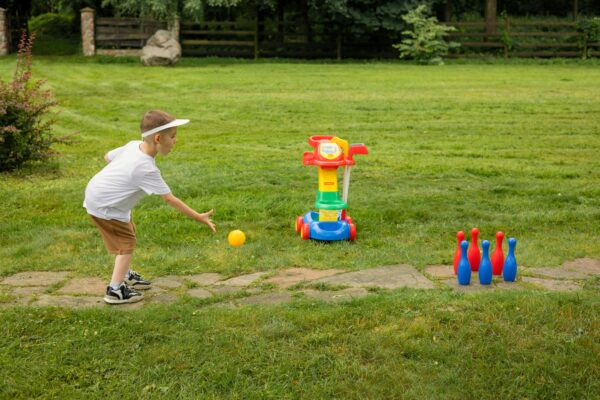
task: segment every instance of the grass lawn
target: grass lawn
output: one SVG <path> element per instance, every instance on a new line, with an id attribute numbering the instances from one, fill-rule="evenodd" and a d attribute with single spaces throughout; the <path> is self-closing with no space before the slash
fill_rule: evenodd
<path id="1" fill-rule="evenodd" d="M 103 153 L 139 137 L 139 120 L 147 109 L 159 108 L 193 122 L 179 129 L 175 152 L 156 161 L 173 193 L 199 211 L 216 208 L 217 234 L 177 213 L 157 198 L 145 198 L 134 212 L 139 237 L 133 267 L 150 277 L 208 272 L 230 275 L 292 267 L 359 269 L 401 263 L 422 266 L 452 263 L 456 231 L 479 227 L 481 239 L 491 239 L 498 229 L 518 239 L 517 261 L 524 266 L 554 266 L 578 257 L 600 258 L 600 62 L 455 62 L 442 67 L 424 67 L 388 62 L 349 63 L 258 62 L 184 59 L 176 68 L 144 68 L 135 63 L 37 56 L 34 60 L 34 76 L 46 79 L 61 103 L 54 132 L 59 136 L 79 132 L 77 144 L 55 146 L 62 156 L 0 177 L 0 277 L 27 270 L 71 270 L 82 276 L 110 277 L 113 262 L 81 205 L 86 182 L 103 167 Z M 336 306 L 301 300 L 287 306 L 220 309 L 186 297 L 173 306 L 148 306 L 139 311 L 0 308 L 0 398 L 109 397 L 138 398 L 457 398 L 600 398 L 600 299 L 597 280 L 578 293 L 551 294 L 531 290 L 458 295 L 449 291 L 397 290 Z M 312 134 L 331 134 L 368 145 L 369 155 L 355 157 L 348 209 L 358 227 L 357 242 L 325 244 L 301 241 L 293 228 L 294 217 L 312 209 L 317 185 L 316 168 L 303 166 L 300 159 Z M 234 228 L 246 231 L 247 245 L 236 249 L 227 246 L 226 233 Z M 14 66 L 14 57 L 0 58 L 0 78 L 10 79 Z"/>

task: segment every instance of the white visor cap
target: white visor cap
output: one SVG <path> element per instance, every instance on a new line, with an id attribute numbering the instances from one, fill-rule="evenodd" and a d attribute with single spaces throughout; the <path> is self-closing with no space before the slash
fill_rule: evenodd
<path id="1" fill-rule="evenodd" d="M 142 138 L 144 138 L 151 135 L 164 130 L 170 128 L 186 124 L 190 122 L 190 120 L 188 119 L 176 119 L 166 124 L 152 129 L 148 131 L 142 133 Z"/>

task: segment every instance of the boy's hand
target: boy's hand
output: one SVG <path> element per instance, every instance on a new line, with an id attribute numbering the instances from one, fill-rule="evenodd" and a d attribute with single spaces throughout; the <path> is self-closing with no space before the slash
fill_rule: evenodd
<path id="1" fill-rule="evenodd" d="M 199 221 L 208 225 L 211 230 L 216 233 L 216 227 L 215 225 L 210 218 L 213 213 L 214 213 L 214 208 L 209 211 L 204 213 L 200 213 L 198 219 Z"/>
<path id="2" fill-rule="evenodd" d="M 161 196 L 163 200 L 173 207 L 189 217 L 205 224 L 214 232 L 216 232 L 215 224 L 211 221 L 210 216 L 214 213 L 214 209 L 204 213 L 198 213 L 172 194 L 173 193 L 169 193 Z"/>

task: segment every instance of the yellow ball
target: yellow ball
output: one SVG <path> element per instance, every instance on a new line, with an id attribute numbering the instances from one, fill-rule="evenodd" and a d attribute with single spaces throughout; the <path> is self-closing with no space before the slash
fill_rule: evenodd
<path id="1" fill-rule="evenodd" d="M 240 246 L 244 244 L 246 238 L 244 233 L 240 230 L 232 230 L 228 235 L 228 241 L 231 246 L 236 247 Z"/>

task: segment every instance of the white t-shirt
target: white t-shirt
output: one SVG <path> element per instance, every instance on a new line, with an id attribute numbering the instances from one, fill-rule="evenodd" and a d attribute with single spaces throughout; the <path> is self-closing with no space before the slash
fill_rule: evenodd
<path id="1" fill-rule="evenodd" d="M 140 146 L 143 141 L 133 141 L 108 153 L 109 164 L 93 177 L 88 184 L 85 191 L 85 198 L 83 204 L 89 214 L 107 220 L 113 219 L 125 222 L 131 221 L 131 210 L 144 196 L 153 194 L 162 195 L 170 193 L 170 189 L 163 179 L 154 158 L 141 151 Z"/>

